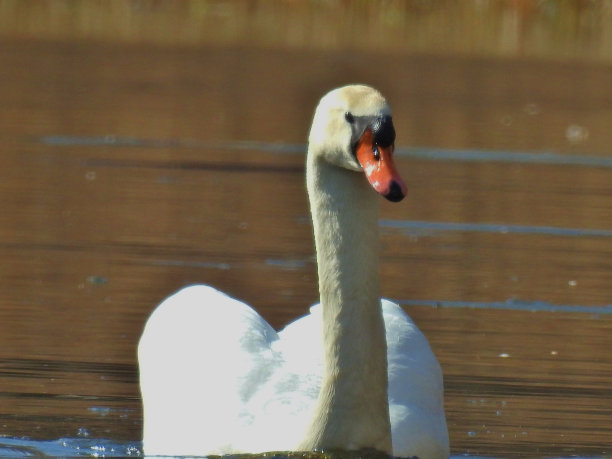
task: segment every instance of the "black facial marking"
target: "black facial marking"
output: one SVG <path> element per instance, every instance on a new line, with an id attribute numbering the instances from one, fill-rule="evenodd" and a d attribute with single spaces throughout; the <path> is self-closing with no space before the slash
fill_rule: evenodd
<path id="1" fill-rule="evenodd" d="M 367 128 L 371 129 L 373 134 L 373 153 L 376 158 L 377 146 L 385 148 L 394 144 L 395 138 L 395 131 L 391 115 L 369 116 L 356 116 L 349 112 L 345 112 L 345 118 L 352 126 L 354 143 L 352 146 L 352 152 L 355 156 L 357 143 Z"/>
<path id="2" fill-rule="evenodd" d="M 387 115 L 382 115 L 384 116 L 377 117 L 372 125 L 373 134 L 375 143 L 383 147 L 387 147 L 393 145 L 395 140 L 395 132 L 391 116 Z"/>

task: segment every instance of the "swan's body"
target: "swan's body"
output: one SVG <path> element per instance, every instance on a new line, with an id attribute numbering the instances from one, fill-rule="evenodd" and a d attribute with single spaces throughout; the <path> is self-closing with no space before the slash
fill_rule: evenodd
<path id="1" fill-rule="evenodd" d="M 309 140 L 307 179 L 317 253 L 321 305 L 314 306 L 309 314 L 276 333 L 252 308 L 207 286 L 191 286 L 166 299 L 149 318 L 139 346 L 139 356 L 144 413 L 144 447 L 147 454 L 194 455 L 330 448 L 352 449 L 373 448 L 400 456 L 418 455 L 421 459 L 449 457 L 448 437 L 444 415 L 442 374 L 426 339 L 399 306 L 380 298 L 378 263 L 378 198 L 371 188 L 394 202 L 404 197 L 406 188 L 392 165 L 394 134 L 388 104 L 378 92 L 366 86 L 349 86 L 332 91 L 322 99 L 315 114 Z"/>

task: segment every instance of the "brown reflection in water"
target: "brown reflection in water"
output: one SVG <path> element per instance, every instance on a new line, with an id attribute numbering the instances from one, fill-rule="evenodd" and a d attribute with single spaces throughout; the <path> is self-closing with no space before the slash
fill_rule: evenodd
<path id="1" fill-rule="evenodd" d="M 135 0 L 115 3 L 62 0 L 41 0 L 37 2 L 21 2 L 17 0 L 3 0 L 0 18 L 0 36 L 69 40 L 73 39 L 166 45 L 232 45 L 314 50 L 399 52 L 406 53 L 433 53 L 486 56 L 595 59 L 609 61 L 611 55 L 612 8 L 606 0 L 533 1 L 529 0 L 500 0 L 492 1 L 470 0 L 433 0 L 373 1 L 363 2 L 307 0 L 296 2 L 292 0 L 233 2 L 223 0 L 141 1 Z"/>
<path id="2" fill-rule="evenodd" d="M 0 160 L 7 177 L 1 183 L 3 204 L 0 216 L 0 283 L 0 388 L 2 433 L 57 438 L 87 427 L 93 436 L 137 439 L 141 422 L 134 351 L 144 321 L 156 303 L 179 286 L 195 282 L 210 283 L 255 306 L 276 327 L 301 314 L 317 297 L 313 251 L 304 186 L 303 156 L 246 150 L 226 150 L 191 147 L 52 145 L 40 140 L 42 136 L 113 136 L 143 139 L 250 140 L 303 144 L 316 100 L 326 89 L 350 81 L 365 81 L 380 87 L 393 102 L 399 145 L 540 151 L 551 150 L 565 154 L 608 155 L 612 141 L 609 66 L 595 63 L 578 65 L 538 61 L 432 57 L 387 54 L 392 73 L 367 65 L 381 55 L 247 50 L 239 48 L 193 49 L 10 41 L 0 44 L 2 120 L 0 127 Z M 413 307 L 408 310 L 428 336 L 444 368 L 447 386 L 447 406 L 453 452 L 478 454 L 595 454 L 607 451 L 610 434 L 612 363 L 609 357 L 611 317 L 603 315 Z M 384 295 L 394 298 L 495 302 L 513 298 L 557 304 L 610 305 L 611 238 L 479 233 L 404 234 L 400 231 L 383 232 Z M 383 218 L 611 229 L 611 169 L 527 164 L 437 162 L 402 158 L 399 162 L 411 192 L 401 205 L 382 204 Z M 585 128 L 589 136 L 567 137 L 572 125 Z"/>

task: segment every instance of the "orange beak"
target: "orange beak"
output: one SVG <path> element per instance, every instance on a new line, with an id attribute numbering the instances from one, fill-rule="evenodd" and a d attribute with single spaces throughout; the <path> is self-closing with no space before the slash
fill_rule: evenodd
<path id="1" fill-rule="evenodd" d="M 396 169 L 393 159 L 394 146 L 381 147 L 374 142 L 373 134 L 371 129 L 367 128 L 357 144 L 356 155 L 358 161 L 362 167 L 367 178 L 372 187 L 380 194 L 389 200 L 395 202 L 401 201 L 407 193 L 407 188 Z"/>

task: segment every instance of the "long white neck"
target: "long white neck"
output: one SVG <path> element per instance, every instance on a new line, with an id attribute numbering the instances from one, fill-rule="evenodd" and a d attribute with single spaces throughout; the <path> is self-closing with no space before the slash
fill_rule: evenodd
<path id="1" fill-rule="evenodd" d="M 335 166 L 310 154 L 307 163 L 307 182 L 313 221 L 318 268 L 320 299 L 323 310 L 324 370 L 322 385 L 311 424 L 299 449 L 308 450 L 326 448 L 359 449 L 372 448 L 391 453 L 391 439 L 387 390 L 388 386 L 385 330 L 380 303 L 378 256 L 379 246 L 377 225 L 379 196 L 371 188 L 362 174 Z"/>

